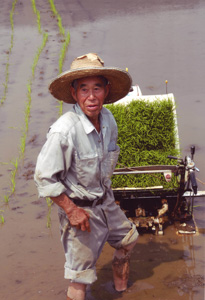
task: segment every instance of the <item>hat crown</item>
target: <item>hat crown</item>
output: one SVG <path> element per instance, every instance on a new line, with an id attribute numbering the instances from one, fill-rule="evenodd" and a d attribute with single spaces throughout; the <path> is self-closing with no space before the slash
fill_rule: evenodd
<path id="1" fill-rule="evenodd" d="M 92 67 L 90 68 L 97 67 L 104 67 L 104 61 L 95 53 L 90 53 L 83 55 L 76 58 L 72 63 L 70 67 L 71 70 L 82 68 L 87 68 Z"/>

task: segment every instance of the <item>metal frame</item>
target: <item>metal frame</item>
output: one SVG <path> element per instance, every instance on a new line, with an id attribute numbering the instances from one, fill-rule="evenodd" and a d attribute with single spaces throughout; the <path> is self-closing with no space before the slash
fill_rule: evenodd
<path id="1" fill-rule="evenodd" d="M 197 186 L 191 177 L 190 173 L 195 177 L 195 169 L 197 169 L 193 161 L 193 152 L 191 159 L 188 155 L 184 160 L 176 157 L 169 157 L 172 159 L 177 159 L 178 163 L 177 165 L 157 165 L 145 166 L 131 167 L 115 169 L 113 175 L 144 174 L 162 173 L 165 175 L 170 172 L 179 177 L 180 179 L 178 188 L 174 189 L 166 189 L 162 186 L 156 186 L 143 188 L 129 188 L 131 187 L 114 188 L 113 190 L 116 201 L 120 206 L 130 220 L 135 223 L 139 230 L 149 229 L 156 234 L 163 234 L 163 229 L 169 222 L 178 222 L 179 226 L 178 232 L 183 233 L 195 233 L 196 231 L 193 222 L 193 206 L 194 198 L 193 196 L 197 194 Z M 188 191 L 192 197 L 185 195 Z M 191 222 L 189 229 L 187 224 Z"/>

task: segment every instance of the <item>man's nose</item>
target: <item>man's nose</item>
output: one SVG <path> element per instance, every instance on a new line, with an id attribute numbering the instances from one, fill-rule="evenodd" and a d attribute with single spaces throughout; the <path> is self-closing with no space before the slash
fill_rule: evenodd
<path id="1" fill-rule="evenodd" d="M 88 98 L 91 100 L 95 99 L 94 98 L 94 91 L 93 90 L 89 90 L 89 93 Z"/>

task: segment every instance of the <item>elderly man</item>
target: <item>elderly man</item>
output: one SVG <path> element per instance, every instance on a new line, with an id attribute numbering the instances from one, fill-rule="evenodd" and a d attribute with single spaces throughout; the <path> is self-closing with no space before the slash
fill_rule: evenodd
<path id="1" fill-rule="evenodd" d="M 50 128 L 47 136 L 47 140 L 38 157 L 35 174 L 35 180 L 40 197 L 50 197 L 59 207 L 59 216 L 61 232 L 61 239 L 65 253 L 65 278 L 69 279 L 69 285 L 66 299 L 85 300 L 86 285 L 91 284 L 97 279 L 95 266 L 104 245 L 107 241 L 115 250 L 112 265 L 115 289 L 120 292 L 126 290 L 128 281 L 130 253 L 136 242 L 138 235 L 136 228 L 125 216 L 120 207 L 116 205 L 111 187 L 111 177 L 119 155 L 119 148 L 117 144 L 117 126 L 113 116 L 109 110 L 103 107 L 103 104 L 115 102 L 126 95 L 129 91 L 131 84 L 130 75 L 125 71 L 117 68 L 105 67 L 101 58 L 92 52 L 74 59 L 70 69 L 60 75 L 50 84 L 49 90 L 54 97 L 67 103 L 75 104 L 72 109 L 59 118 Z"/>

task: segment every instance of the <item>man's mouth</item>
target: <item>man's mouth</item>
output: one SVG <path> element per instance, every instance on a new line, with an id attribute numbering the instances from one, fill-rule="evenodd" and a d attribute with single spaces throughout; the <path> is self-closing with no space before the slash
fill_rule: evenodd
<path id="1" fill-rule="evenodd" d="M 96 110 L 98 107 L 98 105 L 88 105 L 87 108 L 89 110 Z"/>

